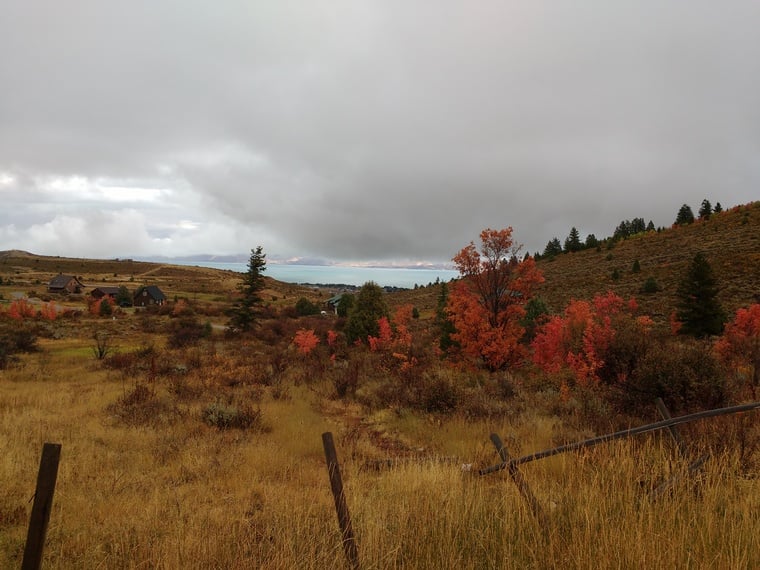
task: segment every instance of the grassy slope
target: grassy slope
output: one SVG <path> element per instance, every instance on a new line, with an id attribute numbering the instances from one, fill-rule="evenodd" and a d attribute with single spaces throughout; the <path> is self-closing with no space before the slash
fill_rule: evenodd
<path id="1" fill-rule="evenodd" d="M 560 311 L 571 298 L 584 299 L 611 290 L 626 298 L 635 296 L 644 312 L 653 316 L 666 318 L 676 305 L 676 289 L 690 262 L 699 250 L 705 253 L 721 286 L 720 299 L 726 309 L 732 313 L 738 308 L 758 301 L 758 284 L 760 280 L 760 201 L 713 216 L 710 220 L 683 227 L 639 235 L 616 244 L 612 249 L 590 250 L 557 256 L 553 261 L 543 260 L 538 264 L 547 279 L 539 293 L 548 303 L 553 311 Z M 662 291 L 652 295 L 641 294 L 640 289 L 650 275 L 662 287 Z M 638 273 L 631 272 L 636 259 L 642 270 Z M 616 268 L 621 277 L 616 282 L 612 277 Z"/>

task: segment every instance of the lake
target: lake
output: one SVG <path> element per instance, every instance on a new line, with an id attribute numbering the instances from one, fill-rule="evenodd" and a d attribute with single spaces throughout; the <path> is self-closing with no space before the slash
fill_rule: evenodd
<path id="1" fill-rule="evenodd" d="M 264 275 L 285 283 L 332 284 L 340 284 L 360 286 L 369 281 L 374 282 L 381 286 L 386 286 L 412 289 L 416 285 L 422 286 L 434 283 L 438 280 L 446 282 L 459 276 L 456 270 L 412 268 L 391 268 L 344 266 L 291 265 L 268 263 Z M 248 268 L 247 263 L 227 263 L 208 261 L 178 262 L 171 261 L 176 264 L 205 267 L 228 270 L 244 273 Z"/>

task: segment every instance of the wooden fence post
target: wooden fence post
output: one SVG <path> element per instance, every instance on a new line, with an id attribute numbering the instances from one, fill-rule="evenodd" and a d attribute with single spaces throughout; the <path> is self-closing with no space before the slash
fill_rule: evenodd
<path id="1" fill-rule="evenodd" d="M 671 436 L 675 442 L 679 452 L 682 457 L 687 457 L 686 447 L 680 433 L 675 425 L 672 425 L 667 428 Z M 663 398 L 658 397 L 655 402 L 658 410 L 663 420 L 670 420 L 672 417 L 664 403 Z"/>
<path id="2" fill-rule="evenodd" d="M 652 492 L 653 497 L 658 497 L 662 495 L 679 481 L 699 471 L 710 456 L 708 452 L 697 459 L 691 462 L 684 473 L 676 474 L 656 487 Z M 675 442 L 682 458 L 687 459 L 688 457 L 686 446 L 680 433 L 675 425 L 672 425 L 667 428 Z M 656 400 L 656 405 L 660 414 L 664 420 L 670 420 L 672 417 L 662 399 L 658 397 Z"/>
<path id="3" fill-rule="evenodd" d="M 45 538 L 52 507 L 53 498 L 56 482 L 61 449 L 61 444 L 45 443 L 43 447 L 36 487 L 22 564 L 22 570 L 38 570 L 41 566 Z"/>
<path id="4" fill-rule="evenodd" d="M 531 511 L 538 521 L 540 526 L 545 534 L 548 530 L 548 520 L 538 501 L 533 494 L 518 468 L 515 464 L 511 463 L 511 458 L 502 441 L 498 434 L 492 432 L 490 439 L 494 445 L 503 463 L 509 463 L 508 471 L 520 494 L 528 505 Z"/>
<path id="5" fill-rule="evenodd" d="M 345 498 L 341 476 L 336 452 L 331 432 L 324 432 L 322 436 L 331 488 L 334 499 L 337 516 L 342 535 L 342 542 L 345 555 L 351 567 L 356 570 L 360 569 L 358 549 L 352 527 L 350 515 Z"/>

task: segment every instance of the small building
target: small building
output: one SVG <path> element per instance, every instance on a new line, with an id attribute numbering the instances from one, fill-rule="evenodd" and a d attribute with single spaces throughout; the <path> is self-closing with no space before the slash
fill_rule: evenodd
<path id="1" fill-rule="evenodd" d="M 85 286 L 75 276 L 59 274 L 50 281 L 48 287 L 48 292 L 58 294 L 77 294 L 82 292 L 82 290 Z"/>
<path id="2" fill-rule="evenodd" d="M 166 297 L 159 287 L 154 285 L 139 287 L 133 297 L 135 307 L 142 307 L 154 305 L 163 305 L 166 301 Z"/>
<path id="3" fill-rule="evenodd" d="M 342 292 L 328 299 L 325 303 L 327 308 L 333 312 L 337 315 L 338 311 L 338 307 L 343 296 Z"/>
<path id="4" fill-rule="evenodd" d="M 107 286 L 97 287 L 91 292 L 92 297 L 99 299 L 106 297 L 110 297 L 115 300 L 120 291 L 119 287 Z"/>

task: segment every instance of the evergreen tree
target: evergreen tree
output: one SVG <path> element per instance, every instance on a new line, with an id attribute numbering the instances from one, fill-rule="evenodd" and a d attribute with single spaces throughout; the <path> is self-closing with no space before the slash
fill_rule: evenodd
<path id="1" fill-rule="evenodd" d="M 337 309 L 337 315 L 340 317 L 347 317 L 350 311 L 353 307 L 355 302 L 355 298 L 353 294 L 344 293 L 340 298 L 338 302 Z"/>
<path id="2" fill-rule="evenodd" d="M 370 281 L 362 286 L 356 298 L 354 306 L 349 313 L 345 331 L 347 339 L 351 344 L 357 340 L 366 341 L 368 336 L 378 336 L 379 332 L 378 320 L 382 317 L 388 317 L 389 313 L 384 296 L 384 290 L 374 282 Z"/>
<path id="3" fill-rule="evenodd" d="M 304 297 L 300 297 L 296 303 L 295 308 L 296 314 L 299 316 L 306 316 L 319 314 L 320 310 L 318 306 L 308 299 Z"/>
<path id="4" fill-rule="evenodd" d="M 722 212 L 723 210 L 722 206 L 721 206 L 720 202 L 716 202 L 716 204 L 714 208 L 713 209 L 713 213 L 717 214 Z"/>
<path id="5" fill-rule="evenodd" d="M 525 334 L 523 338 L 523 342 L 530 343 L 536 335 L 538 327 L 546 321 L 549 315 L 549 311 L 547 306 L 543 299 L 539 297 L 533 297 L 525 304 L 525 314 L 521 322 L 522 325 L 525 329 Z"/>
<path id="6" fill-rule="evenodd" d="M 631 221 L 630 226 L 630 235 L 634 235 L 640 233 L 646 232 L 646 225 L 643 218 L 639 218 L 635 218 Z"/>
<path id="7" fill-rule="evenodd" d="M 689 205 L 683 204 L 679 210 L 674 224 L 679 226 L 686 225 L 693 223 L 695 219 L 694 215 Z"/>
<path id="8" fill-rule="evenodd" d="M 263 273 L 266 269 L 266 258 L 260 245 L 255 250 L 251 250 L 247 271 L 243 277 L 243 281 L 238 287 L 241 296 L 227 313 L 229 317 L 228 327 L 233 331 L 244 332 L 249 330 L 255 325 L 261 311 L 262 300 L 261 292 L 264 288 L 264 278 Z"/>
<path id="9" fill-rule="evenodd" d="M 543 257 L 552 257 L 561 253 L 562 253 L 562 245 L 558 238 L 554 237 L 553 239 L 548 242 L 543 253 Z"/>
<path id="10" fill-rule="evenodd" d="M 564 243 L 564 252 L 574 252 L 582 250 L 582 246 L 579 233 L 576 227 L 572 227 L 570 232 Z"/>
<path id="11" fill-rule="evenodd" d="M 651 219 L 647 224 L 646 229 L 647 232 L 651 231 L 655 231 L 655 227 Z"/>
<path id="12" fill-rule="evenodd" d="M 631 222 L 627 220 L 623 220 L 616 228 L 613 234 L 613 240 L 625 239 L 631 235 Z"/>
<path id="13" fill-rule="evenodd" d="M 593 233 L 592 234 L 588 234 L 585 241 L 585 247 L 588 249 L 596 248 L 600 245 L 598 240 Z"/>
<path id="14" fill-rule="evenodd" d="M 435 320 L 439 330 L 439 347 L 442 353 L 446 354 L 450 349 L 458 346 L 458 343 L 452 339 L 452 335 L 456 333 L 456 329 L 448 314 L 446 309 L 448 300 L 448 287 L 446 283 L 441 283 L 440 293 L 437 301 L 436 314 Z"/>
<path id="15" fill-rule="evenodd" d="M 117 293 L 115 297 L 116 304 L 120 307 L 131 307 L 133 303 L 132 296 L 128 289 L 124 286 L 120 286 Z"/>
<path id="16" fill-rule="evenodd" d="M 708 220 L 713 212 L 711 204 L 707 199 L 704 199 L 701 204 L 698 214 L 700 220 Z"/>
<path id="17" fill-rule="evenodd" d="M 713 274 L 712 269 L 705 255 L 699 251 L 695 256 L 677 290 L 678 303 L 677 310 L 677 317 L 682 324 L 680 333 L 702 338 L 712 335 L 717 335 L 721 333 L 727 316 L 717 298 L 718 290 L 717 281 Z"/>

